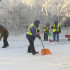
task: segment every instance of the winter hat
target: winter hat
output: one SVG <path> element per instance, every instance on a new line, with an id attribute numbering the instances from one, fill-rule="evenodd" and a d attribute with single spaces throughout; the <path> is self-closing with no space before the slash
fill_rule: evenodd
<path id="1" fill-rule="evenodd" d="M 57 21 L 55 21 L 55 24 L 59 22 Z"/>
<path id="2" fill-rule="evenodd" d="M 49 23 L 47 22 L 46 26 L 49 26 Z"/>
<path id="3" fill-rule="evenodd" d="M 34 24 L 37 28 L 39 26 L 40 22 L 38 19 L 34 21 Z"/>

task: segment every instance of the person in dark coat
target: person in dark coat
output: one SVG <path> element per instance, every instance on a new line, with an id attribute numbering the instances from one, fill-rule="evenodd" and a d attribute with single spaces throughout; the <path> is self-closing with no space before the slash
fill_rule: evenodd
<path id="1" fill-rule="evenodd" d="M 9 46 L 7 39 L 9 34 L 10 33 L 6 30 L 8 29 L 5 29 L 1 24 L 0 27 L 0 35 L 1 33 L 0 37 L 0 41 L 1 40 L 3 36 L 3 43 L 4 43 L 2 48 L 5 48 Z"/>
<path id="2" fill-rule="evenodd" d="M 38 53 L 40 52 L 36 52 L 35 48 L 34 47 L 34 41 L 37 36 L 40 40 L 41 39 L 38 28 L 40 23 L 40 21 L 39 20 L 35 20 L 34 23 L 32 23 L 29 27 L 27 31 L 26 38 L 27 38 L 29 42 L 28 53 L 32 53 L 34 55 Z M 38 33 L 37 34 L 37 32 L 38 32 Z"/>

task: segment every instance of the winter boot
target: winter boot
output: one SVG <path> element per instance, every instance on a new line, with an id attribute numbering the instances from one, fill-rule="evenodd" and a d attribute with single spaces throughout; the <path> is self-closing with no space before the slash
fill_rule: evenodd
<path id="1" fill-rule="evenodd" d="M 4 48 L 6 48 L 6 46 L 1 47 Z"/>
<path id="2" fill-rule="evenodd" d="M 32 51 L 28 51 L 28 53 L 32 53 Z"/>
<path id="3" fill-rule="evenodd" d="M 10 45 L 5 45 L 7 46 L 4 46 L 1 48 L 5 48 L 9 46 Z"/>
<path id="4" fill-rule="evenodd" d="M 35 53 L 31 53 L 34 55 L 40 53 L 38 52 L 33 52 Z"/>
<path id="5" fill-rule="evenodd" d="M 31 48 L 29 45 L 28 49 L 28 53 L 32 53 Z"/>

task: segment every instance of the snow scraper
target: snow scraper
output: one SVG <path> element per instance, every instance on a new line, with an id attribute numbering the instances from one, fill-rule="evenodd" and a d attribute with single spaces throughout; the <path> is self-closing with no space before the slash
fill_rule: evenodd
<path id="1" fill-rule="evenodd" d="M 49 49 L 45 49 L 44 45 L 43 44 L 42 39 L 41 41 L 43 48 L 41 51 L 41 52 L 43 56 L 46 55 L 52 54 Z"/>

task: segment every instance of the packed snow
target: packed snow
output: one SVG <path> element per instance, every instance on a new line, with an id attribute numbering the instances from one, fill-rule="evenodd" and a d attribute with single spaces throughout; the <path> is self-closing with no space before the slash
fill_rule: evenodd
<path id="1" fill-rule="evenodd" d="M 43 49 L 43 47 L 40 40 L 37 38 L 36 37 L 35 44 L 35 48 L 37 52 L 38 50 L 39 54 L 33 55 L 31 53 L 27 53 L 28 46 L 29 44 L 27 39 L 26 38 L 25 34 L 17 36 L 11 36 L 11 35 L 8 37 L 9 47 L 5 48 L 1 48 L 3 45 L 2 39 L 0 42 L 0 70 L 70 70 L 70 41 L 67 41 L 69 40 L 65 38 L 65 33 L 64 31 L 66 30 L 62 30 L 62 33 L 60 35 L 60 40 L 59 42 L 55 42 L 43 41 L 44 47 L 49 49 L 51 51 L 52 55 L 44 55 L 44 57 L 41 53 L 41 49 Z M 43 33 L 41 33 L 42 41 L 43 39 Z M 52 37 L 49 37 L 49 39 L 52 39 Z"/>

